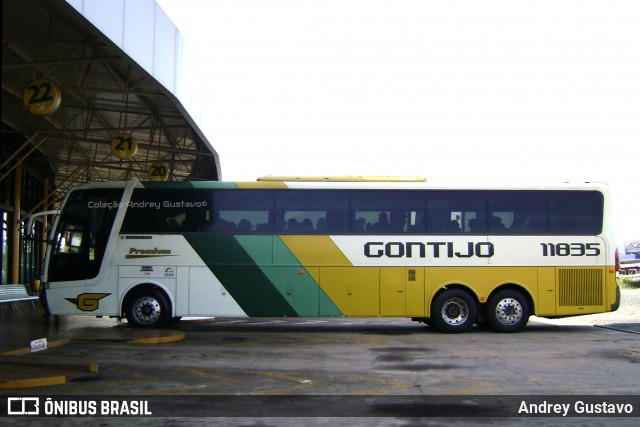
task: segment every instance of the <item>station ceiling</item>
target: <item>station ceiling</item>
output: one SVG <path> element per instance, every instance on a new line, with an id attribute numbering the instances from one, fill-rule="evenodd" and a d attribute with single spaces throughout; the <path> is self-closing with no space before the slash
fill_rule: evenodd
<path id="1" fill-rule="evenodd" d="M 1 159 L 0 177 L 4 180 L 20 156 L 33 163 L 44 162 L 53 172 L 55 193 L 62 194 L 77 183 L 131 179 L 148 180 L 148 166 L 159 161 L 168 165 L 170 180 L 218 180 L 220 176 L 219 158 L 175 97 L 63 0 L 3 0 L 2 49 L 2 140 L 5 147 L 12 143 L 11 155 Z M 23 101 L 26 87 L 40 79 L 49 79 L 60 91 L 62 100 L 58 109 L 53 114 L 41 115 L 29 112 Z M 131 159 L 122 160 L 111 153 L 111 141 L 115 135 L 125 131 L 139 141 L 137 154 Z"/>

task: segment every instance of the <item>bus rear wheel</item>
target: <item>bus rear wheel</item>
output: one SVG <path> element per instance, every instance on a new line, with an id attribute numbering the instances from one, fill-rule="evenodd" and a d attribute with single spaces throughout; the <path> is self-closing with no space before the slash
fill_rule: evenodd
<path id="1" fill-rule="evenodd" d="M 466 331 L 472 327 L 476 320 L 477 316 L 477 305 L 473 297 L 465 291 L 460 289 L 450 289 L 444 291 L 435 298 L 432 305 L 431 316 L 431 323 L 441 331 L 447 333 L 460 333 Z"/>
<path id="2" fill-rule="evenodd" d="M 504 290 L 498 292 L 489 299 L 487 306 L 486 318 L 492 329 L 498 332 L 516 332 L 522 330 L 528 322 L 530 314 L 529 303 L 527 299 L 521 292 L 514 290 Z"/>
<path id="3" fill-rule="evenodd" d="M 169 304 L 165 294 L 161 291 L 155 288 L 142 288 L 135 291 L 128 297 L 125 312 L 128 321 L 132 327 L 145 328 L 162 328 L 167 324 L 171 316 L 171 312 Z"/>

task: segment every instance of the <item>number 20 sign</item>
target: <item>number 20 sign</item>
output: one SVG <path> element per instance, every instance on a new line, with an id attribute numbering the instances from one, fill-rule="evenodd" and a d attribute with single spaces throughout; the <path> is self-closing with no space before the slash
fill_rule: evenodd
<path id="1" fill-rule="evenodd" d="M 155 162 L 150 165 L 147 170 L 148 177 L 150 181 L 167 181 L 169 174 L 169 169 L 165 163 L 159 162 Z"/>

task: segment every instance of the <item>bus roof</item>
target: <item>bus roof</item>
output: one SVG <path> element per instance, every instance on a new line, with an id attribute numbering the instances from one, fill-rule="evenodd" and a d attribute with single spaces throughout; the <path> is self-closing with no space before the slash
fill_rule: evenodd
<path id="1" fill-rule="evenodd" d="M 426 181 L 376 180 L 358 179 L 362 178 L 375 178 L 373 177 L 344 177 L 354 179 L 348 180 L 340 180 L 338 176 L 331 180 L 320 177 L 315 180 L 311 178 L 274 177 L 264 180 L 242 182 L 228 181 L 170 181 L 164 182 L 142 181 L 116 181 L 81 184 L 72 189 L 107 188 L 123 188 L 131 184 L 136 188 L 159 189 L 280 189 L 334 189 L 355 190 L 359 189 L 384 190 L 521 190 L 595 190 L 604 193 L 608 193 L 608 187 L 605 183 L 589 182 L 527 184 L 515 184 L 507 183 L 503 185 L 490 184 L 484 185 L 477 183 L 470 185 L 463 185 L 459 184 L 449 185 L 427 183 Z M 382 179 L 390 177 L 378 177 Z"/>
<path id="2" fill-rule="evenodd" d="M 257 178 L 257 181 L 293 182 L 426 182 L 427 178 L 416 176 L 306 176 L 265 176 Z"/>

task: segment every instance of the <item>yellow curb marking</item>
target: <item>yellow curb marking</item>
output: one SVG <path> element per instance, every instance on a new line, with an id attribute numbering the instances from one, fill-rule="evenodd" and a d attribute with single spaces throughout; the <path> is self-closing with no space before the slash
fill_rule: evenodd
<path id="1" fill-rule="evenodd" d="M 66 384 L 67 379 L 67 375 L 58 375 L 56 376 L 37 378 L 31 378 L 0 381 L 0 390 L 41 387 Z M 126 343 L 143 345 L 150 344 L 157 344 L 175 342 L 185 339 L 185 332 L 176 332 L 175 334 L 162 337 L 140 338 L 125 341 Z M 65 338 L 48 342 L 47 348 L 52 348 L 67 344 L 71 342 L 96 341 L 95 339 L 84 339 Z M 1 353 L 0 355 L 13 356 L 17 356 L 26 355 L 31 353 L 30 347 L 24 347 Z M 99 373 L 99 366 L 97 362 L 89 362 L 85 364 L 89 372 L 94 373 Z M 59 369 L 63 370 L 64 367 L 55 366 L 54 369 Z"/>
<path id="2" fill-rule="evenodd" d="M 62 385 L 66 383 L 66 376 L 54 376 L 52 377 L 37 378 L 27 379 L 23 379 L 11 380 L 0 382 L 0 389 L 12 389 L 25 388 L 42 387 L 56 385 Z"/>
<path id="3" fill-rule="evenodd" d="M 156 344 L 176 342 L 183 340 L 185 337 L 185 332 L 180 332 L 173 335 L 162 337 L 143 338 L 139 338 L 127 341 L 127 343 L 132 344 Z"/>
<path id="4" fill-rule="evenodd" d="M 0 355 L 23 355 L 31 353 L 30 347 L 23 347 L 25 348 L 20 348 L 3 353 Z M 47 348 L 51 348 L 67 344 L 72 340 L 65 337 L 65 339 L 54 340 L 47 343 Z"/>

